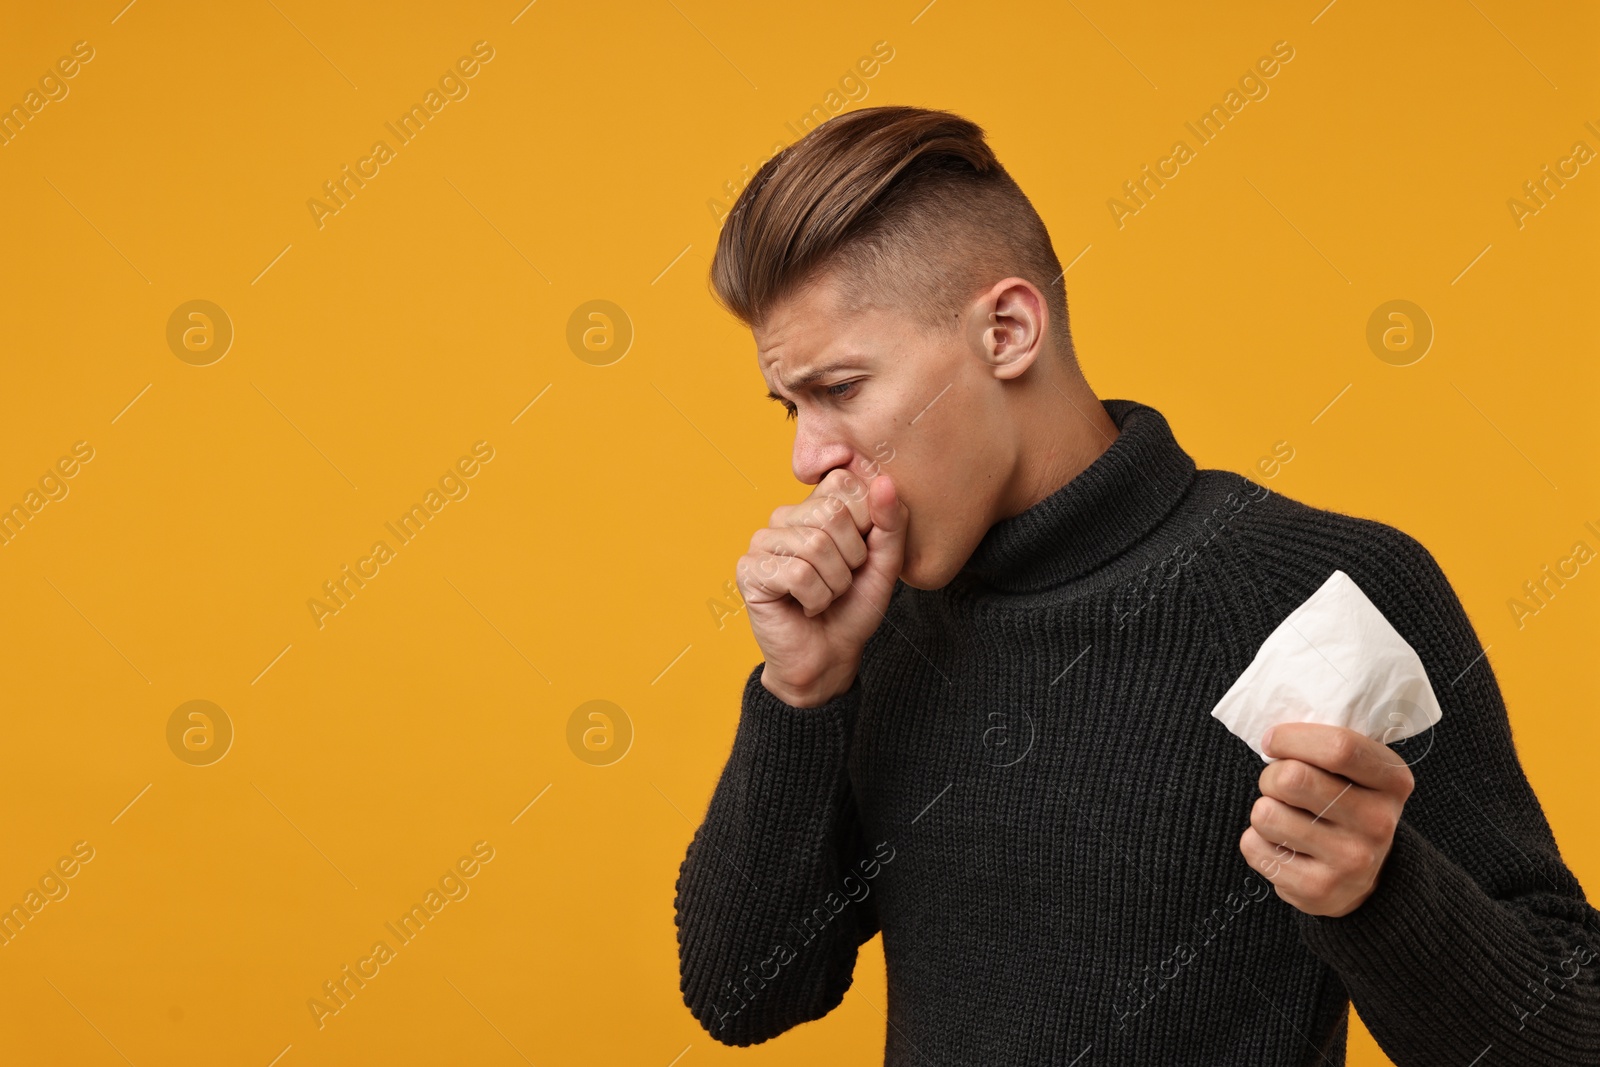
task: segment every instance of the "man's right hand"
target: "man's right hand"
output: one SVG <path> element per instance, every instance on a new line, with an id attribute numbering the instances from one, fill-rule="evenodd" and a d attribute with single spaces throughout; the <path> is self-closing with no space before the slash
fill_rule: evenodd
<path id="1" fill-rule="evenodd" d="M 767 690 L 792 707 L 816 707 L 847 691 L 856 677 L 866 641 L 880 625 L 903 564 L 909 513 L 888 477 L 881 474 L 869 483 L 842 467 L 828 473 L 803 503 L 776 508 L 767 527 L 753 534 L 750 550 L 736 564 L 736 579 L 755 637 L 766 659 L 760 681 Z"/>

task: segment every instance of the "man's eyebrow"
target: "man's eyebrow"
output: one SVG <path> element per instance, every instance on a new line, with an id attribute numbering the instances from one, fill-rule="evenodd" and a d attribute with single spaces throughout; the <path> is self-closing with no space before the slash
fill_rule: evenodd
<path id="1" fill-rule="evenodd" d="M 843 359 L 834 361 L 801 374 L 788 384 L 788 388 L 792 391 L 797 392 L 813 384 L 831 373 L 858 365 L 858 361 L 851 359 Z M 768 398 L 777 401 L 782 401 L 786 399 L 769 390 L 767 394 Z"/>

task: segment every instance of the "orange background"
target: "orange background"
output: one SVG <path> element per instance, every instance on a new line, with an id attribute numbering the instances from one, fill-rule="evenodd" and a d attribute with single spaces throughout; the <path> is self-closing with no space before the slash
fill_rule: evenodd
<path id="1" fill-rule="evenodd" d="M 1200 465 L 1249 472 L 1287 496 L 1398 525 L 1434 551 L 1489 647 L 1523 762 L 1571 867 L 1592 893 L 1600 883 L 1590 758 L 1600 737 L 1593 656 L 1600 583 L 1590 564 L 1520 627 L 1507 603 L 1600 525 L 1595 449 L 1594 246 L 1600 178 L 1589 163 L 1520 227 L 1507 202 L 1582 142 L 1598 150 L 1594 8 L 1575 4 L 1251 5 L 1223 14 L 1182 4 L 838 4 L 777 10 L 704 0 L 616 4 L 309 5 L 300 0 L 223 5 L 112 1 L 19 9 L 0 38 L 0 104 L 19 103 L 79 40 L 94 53 L 0 152 L 6 226 L 0 504 L 19 503 L 80 440 L 94 453 L 0 553 L 6 739 L 0 903 L 19 900 L 80 840 L 94 853 L 0 954 L 0 1027 L 9 1060 L 41 1064 L 740 1063 L 881 1063 L 885 972 L 877 940 L 864 948 L 854 989 L 832 1015 L 748 1051 L 716 1045 L 680 1003 L 672 903 L 677 867 L 731 744 L 743 678 L 760 657 L 745 620 L 712 613 L 754 528 L 807 491 L 790 473 L 791 427 L 766 399 L 749 334 L 714 307 L 705 286 L 718 212 L 809 109 L 901 103 L 948 108 L 978 121 L 1049 224 L 1064 264 L 1078 349 L 1096 392 L 1157 405 Z M 479 841 L 494 857 L 321 1029 L 307 1005 Z M 1395 367 L 1366 345 L 1368 316 L 1392 298 L 1418 304 L 1437 333 L 1422 360 Z M 1186 129 L 1281 40 L 1295 52 L 1215 141 L 1200 148 Z M 194 766 L 167 730 L 176 709 L 194 699 L 213 703 L 234 732 L 223 758 Z M 408 145 L 385 130 L 481 40 L 494 52 Z M 494 451 L 409 545 L 385 531 L 481 441 Z M 184 351 L 168 345 L 168 319 L 191 299 L 215 303 L 235 331 L 227 353 Z M 1182 137 L 1196 155 L 1120 229 L 1106 203 Z M 382 538 L 396 553 L 320 628 L 306 604 Z M 307 203 L 383 138 L 395 152 L 321 227 Z M 622 759 L 596 766 L 568 738 L 575 710 L 608 700 Z M 568 344 L 569 319 L 593 299 L 614 303 L 612 348 Z M 840 81 L 881 40 L 893 54 L 866 79 Z M 1387 1062 L 1356 1024 L 1350 1063 Z M 1254 465 L 1282 440 L 1294 453 L 1269 479 Z"/>

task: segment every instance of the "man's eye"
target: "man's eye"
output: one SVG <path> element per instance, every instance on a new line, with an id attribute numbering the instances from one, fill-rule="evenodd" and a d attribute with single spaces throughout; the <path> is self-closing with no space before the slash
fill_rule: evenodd
<path id="1" fill-rule="evenodd" d="M 848 394 L 844 391 L 849 390 L 859 383 L 856 381 L 848 381 L 825 387 L 825 392 L 833 399 L 844 399 Z M 797 407 L 791 402 L 784 400 L 782 405 L 786 413 L 786 419 L 794 421 L 797 417 Z"/>

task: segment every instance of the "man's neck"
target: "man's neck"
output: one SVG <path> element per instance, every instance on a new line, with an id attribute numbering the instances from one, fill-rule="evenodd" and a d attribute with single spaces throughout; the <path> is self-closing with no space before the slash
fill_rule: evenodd
<path id="1" fill-rule="evenodd" d="M 1044 378 L 1024 402 L 1026 406 L 1018 415 L 1023 435 L 1016 467 L 996 521 L 1018 514 L 1061 489 L 1103 454 L 1121 432 L 1080 373 L 1070 372 Z"/>

